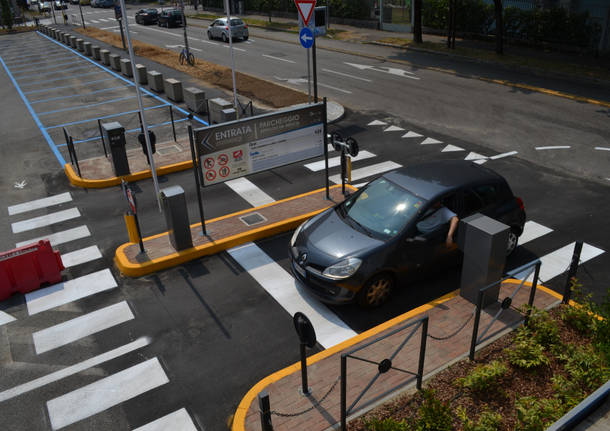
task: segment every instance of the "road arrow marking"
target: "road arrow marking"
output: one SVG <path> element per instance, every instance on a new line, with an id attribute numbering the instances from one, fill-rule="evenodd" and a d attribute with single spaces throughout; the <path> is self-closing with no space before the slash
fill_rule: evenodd
<path id="1" fill-rule="evenodd" d="M 343 63 L 347 64 L 360 70 L 371 70 L 375 71 L 403 77 L 411 79 L 419 80 L 420 78 L 418 77 L 412 72 L 397 68 L 387 67 L 378 67 L 367 65 L 358 64 L 346 62 Z"/>

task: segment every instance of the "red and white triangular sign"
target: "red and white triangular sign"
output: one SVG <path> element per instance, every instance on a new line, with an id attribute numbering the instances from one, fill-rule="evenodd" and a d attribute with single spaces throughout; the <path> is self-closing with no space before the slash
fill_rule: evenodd
<path id="1" fill-rule="evenodd" d="M 305 26 L 307 26 L 310 19 L 316 3 L 316 0 L 294 0 L 298 11 L 303 21 Z"/>

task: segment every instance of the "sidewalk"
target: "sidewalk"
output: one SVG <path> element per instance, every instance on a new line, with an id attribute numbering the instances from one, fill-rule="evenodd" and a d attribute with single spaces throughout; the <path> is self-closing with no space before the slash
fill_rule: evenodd
<path id="1" fill-rule="evenodd" d="M 301 384 L 300 363 L 294 364 L 263 379 L 246 394 L 236 411 L 232 431 L 260 431 L 261 427 L 257 394 L 263 390 L 268 391 L 274 431 L 295 430 L 322 431 L 339 424 L 341 408 L 339 376 L 341 355 L 401 328 L 410 322 L 427 315 L 429 320 L 424 363 L 424 380 L 458 360 L 467 357 L 473 330 L 473 311 L 475 306 L 458 295 L 457 290 L 437 300 L 399 316 L 338 345 L 308 358 L 308 383 L 312 391 L 311 396 L 302 396 L 299 391 Z M 379 374 L 377 363 L 396 354 L 392 361 L 392 367 L 416 373 L 421 343 L 421 329 L 417 330 L 404 346 L 400 347 L 415 326 L 401 330 L 376 343 L 367 346 L 353 355 L 373 362 L 366 362 L 348 358 L 347 362 L 346 397 L 348 409 L 374 377 L 379 376 L 353 409 L 352 413 L 362 413 L 400 392 L 415 385 L 415 376 L 392 369 L 384 374 Z M 519 322 L 523 316 L 512 309 L 527 303 L 530 290 L 530 285 L 524 285 L 514 296 L 511 308 L 502 313 L 485 335 L 485 341 L 477 349 L 493 341 Z M 550 290 L 538 285 L 534 303 L 536 307 L 543 309 L 551 308 L 561 302 L 561 296 Z M 480 336 L 499 309 L 499 302 L 482 311 L 479 329 Z M 500 290 L 499 301 L 514 293 L 520 280 L 506 280 Z"/>

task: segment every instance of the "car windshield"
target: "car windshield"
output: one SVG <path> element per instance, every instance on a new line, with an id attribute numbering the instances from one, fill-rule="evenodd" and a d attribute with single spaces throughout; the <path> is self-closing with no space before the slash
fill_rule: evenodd
<path id="1" fill-rule="evenodd" d="M 399 234 L 411 220 L 413 220 L 419 209 L 425 205 L 426 201 L 414 195 L 405 189 L 384 178 L 380 178 L 371 182 L 362 192 L 347 200 L 341 206 L 344 210 L 344 216 L 353 222 L 368 234 L 385 239 L 389 239 Z"/>

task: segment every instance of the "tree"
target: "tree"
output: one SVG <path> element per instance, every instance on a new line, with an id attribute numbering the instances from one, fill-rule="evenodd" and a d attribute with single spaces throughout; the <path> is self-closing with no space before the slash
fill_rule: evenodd
<path id="1" fill-rule="evenodd" d="M 0 0 L 0 5 L 2 9 L 1 17 L 2 19 L 2 25 L 6 27 L 10 30 L 12 29 L 13 21 L 13 15 L 11 10 L 10 5 L 8 0 Z"/>
<path id="2" fill-rule="evenodd" d="M 504 30 L 503 21 L 503 7 L 502 0 L 494 0 L 495 9 L 496 29 L 496 53 L 502 55 L 503 53 L 503 34 Z"/>
<path id="3" fill-rule="evenodd" d="M 276 0 L 262 0 L 261 5 L 262 9 L 267 12 L 268 16 L 269 23 L 273 22 L 272 21 L 271 19 L 272 17 L 272 10 L 278 6 Z"/>
<path id="4" fill-rule="evenodd" d="M 414 22 L 413 35 L 413 39 L 415 43 L 423 43 L 422 34 L 422 0 L 414 0 Z"/>
<path id="5" fill-rule="evenodd" d="M 455 49 L 456 24 L 457 4 L 457 0 L 449 0 L 448 15 L 448 20 L 447 47 L 451 49 Z"/>

